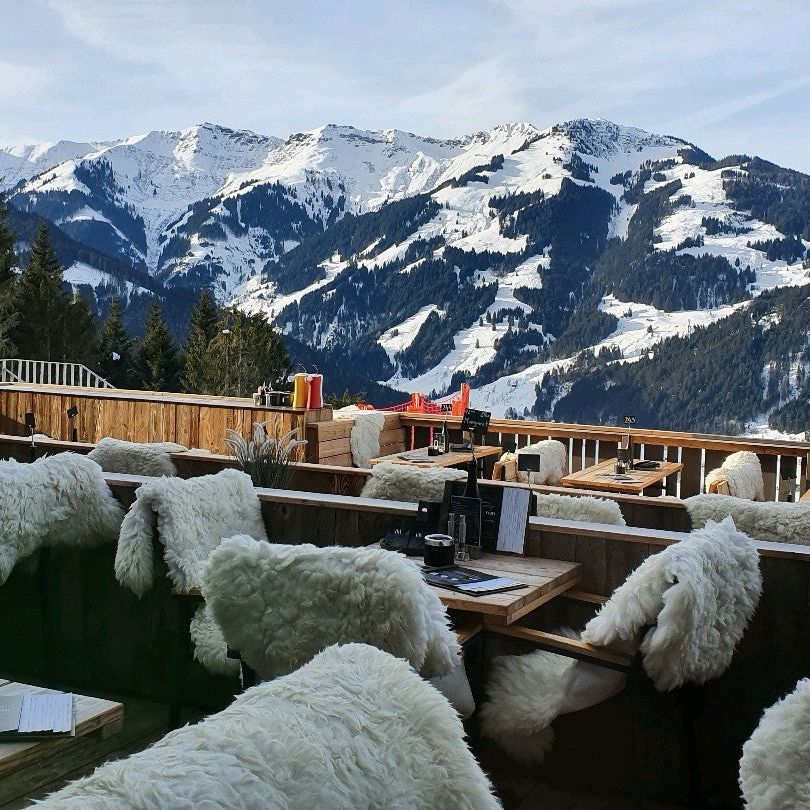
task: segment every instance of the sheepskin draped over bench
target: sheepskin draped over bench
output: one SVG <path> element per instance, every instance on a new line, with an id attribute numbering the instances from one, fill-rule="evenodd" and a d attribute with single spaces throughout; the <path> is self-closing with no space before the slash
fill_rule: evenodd
<path id="1" fill-rule="evenodd" d="M 547 439 L 528 445 L 513 452 L 509 452 L 502 455 L 493 472 L 494 477 L 499 477 L 501 468 L 504 472 L 504 480 L 537 485 L 559 485 L 563 477 L 567 474 L 568 466 L 568 450 L 562 442 L 551 439 Z M 539 469 L 536 471 L 518 470 L 520 455 L 530 455 L 538 457 Z"/>
<path id="2" fill-rule="evenodd" d="M 649 626 L 640 645 L 645 669 L 659 691 L 669 691 L 687 682 L 702 683 L 723 673 L 730 663 L 735 649 L 758 604 L 762 587 L 756 543 L 736 529 L 730 517 L 721 523 L 709 523 L 685 539 L 646 559 L 613 594 L 597 615 L 586 626 L 581 639 L 594 645 L 606 646 L 619 640 L 632 641 L 643 628 Z"/>
<path id="3" fill-rule="evenodd" d="M 739 782 L 746 806 L 754 810 L 793 810 L 810 807 L 810 769 L 807 764 L 810 750 L 810 678 L 804 678 L 798 682 L 795 690 L 765 711 L 758 726 L 744 746 L 739 771 Z"/>
<path id="4" fill-rule="evenodd" d="M 31 554 L 41 546 L 68 545 L 87 547 L 115 541 L 125 513 L 109 489 L 98 464 L 84 456 L 73 453 L 61 453 L 54 456 L 41 458 L 31 464 L 22 464 L 12 460 L 0 461 L 0 584 L 5 582 L 17 561 Z"/>
<path id="5" fill-rule="evenodd" d="M 422 468 L 386 462 L 375 465 L 361 492 L 362 497 L 413 502 L 425 501 L 430 502 L 443 502 L 445 482 L 464 479 L 467 475 L 466 471 L 450 468 Z"/>
<path id="6" fill-rule="evenodd" d="M 719 468 L 712 470 L 706 476 L 705 481 L 706 493 L 711 494 L 721 494 L 746 499 L 760 501 L 764 501 L 764 483 L 760 461 L 756 454 L 750 451 L 739 451 L 728 456 Z"/>
<path id="7" fill-rule="evenodd" d="M 243 535 L 227 539 L 212 552 L 202 586 L 204 596 L 227 641 L 263 679 L 291 673 L 329 644 L 358 641 L 371 644 L 406 660 L 425 677 L 448 675 L 459 663 L 460 648 L 454 633 L 449 628 L 446 610 L 411 560 L 380 548 L 346 548 L 262 543 Z"/>
<path id="8" fill-rule="evenodd" d="M 153 539 L 155 535 L 163 546 L 169 577 L 175 587 L 182 589 L 201 586 L 209 554 L 225 538 L 243 531 L 262 540 L 267 540 L 260 504 L 249 476 L 239 470 L 227 469 L 216 474 L 186 479 L 169 477 L 157 478 L 142 484 L 136 491 L 136 500 L 123 520 L 115 561 L 115 574 L 120 583 L 140 596 L 151 589 L 153 581 Z M 192 621 L 191 632 L 196 657 L 212 672 L 236 674 L 239 663 L 226 657 L 224 639 L 205 608 L 201 606 Z"/>
<path id="9" fill-rule="evenodd" d="M 356 467 L 367 468 L 370 460 L 380 455 L 380 434 L 385 427 L 386 416 L 385 412 L 361 410 L 355 406 L 349 406 L 335 412 L 333 418 L 337 420 L 350 419 L 354 420 L 350 435 L 350 444 L 353 462 Z"/>
<path id="10" fill-rule="evenodd" d="M 105 472 L 126 473 L 148 476 L 174 476 L 177 472 L 169 454 L 188 450 L 182 445 L 170 442 L 156 443 L 137 443 L 106 437 L 101 439 L 88 456 L 99 464 Z"/>
<path id="11" fill-rule="evenodd" d="M 480 709 L 481 735 L 493 739 L 518 763 L 525 766 L 542 763 L 554 740 L 553 722 L 559 715 L 579 711 L 605 701 L 622 691 L 626 682 L 626 674 L 554 653 L 540 650 L 524 655 L 495 657 L 487 685 L 487 700 Z M 579 635 L 563 629 L 565 635 L 575 638 Z"/>
<path id="12" fill-rule="evenodd" d="M 760 540 L 809 545 L 810 541 L 810 502 L 769 502 L 759 503 L 748 500 L 722 495 L 697 495 L 686 499 L 684 503 L 689 514 L 693 528 L 701 528 L 710 521 L 717 522 L 730 515 L 739 530 L 756 540 Z"/>
<path id="13" fill-rule="evenodd" d="M 450 810 L 496 810 L 501 807 L 488 781 L 466 745 L 462 724 L 445 699 L 411 670 L 407 663 L 375 648 L 360 644 L 330 647 L 298 671 L 244 691 L 226 710 L 173 732 L 143 752 L 104 765 L 44 800 L 40 807 L 64 810 L 159 810 L 200 807 L 228 810 L 314 810 L 322 807 L 337 810 Z"/>
<path id="14" fill-rule="evenodd" d="M 551 494 L 537 494 L 537 515 L 541 517 L 623 526 L 627 524 L 616 501 L 590 496 L 565 496 L 567 495 Z"/>

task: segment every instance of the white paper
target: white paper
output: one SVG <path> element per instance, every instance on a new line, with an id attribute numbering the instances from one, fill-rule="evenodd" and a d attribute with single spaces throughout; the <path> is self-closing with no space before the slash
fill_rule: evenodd
<path id="1" fill-rule="evenodd" d="M 531 490 L 515 487 L 506 487 L 503 491 L 503 495 L 496 548 L 500 551 L 522 554 L 524 550 L 524 546 Z"/>
<path id="2" fill-rule="evenodd" d="M 22 732 L 47 732 L 66 733 L 72 731 L 73 713 L 73 694 L 24 694 L 18 730 Z"/>

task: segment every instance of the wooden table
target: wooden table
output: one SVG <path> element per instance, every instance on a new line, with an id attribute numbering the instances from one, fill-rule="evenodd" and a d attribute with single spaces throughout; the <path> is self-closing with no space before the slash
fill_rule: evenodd
<path id="1" fill-rule="evenodd" d="M 5 778 L 24 767 L 48 758 L 69 748 L 81 737 L 98 731 L 103 738 L 119 732 L 123 725 L 124 708 L 123 704 L 98 698 L 75 694 L 75 736 L 50 739 L 0 743 L 0 780 Z M 0 696 L 5 697 L 26 692 L 41 693 L 53 693 L 57 691 L 4 680 L 0 680 Z M 53 761 L 55 779 L 62 775 L 56 772 L 57 760 Z"/>
<path id="2" fill-rule="evenodd" d="M 448 609 L 479 615 L 486 624 L 509 625 L 576 585 L 580 577 L 581 563 L 501 554 L 484 554 L 481 559 L 458 563 L 463 567 L 495 575 L 508 577 L 525 583 L 525 587 L 505 592 L 473 596 L 445 588 L 430 586 Z M 414 558 L 420 566 L 424 567 L 420 558 Z"/>
<path id="3" fill-rule="evenodd" d="M 372 467 L 376 464 L 384 462 L 428 468 L 445 468 L 468 464 L 472 458 L 472 453 L 453 451 L 443 454 L 427 457 L 427 448 L 418 448 L 414 450 L 370 459 L 368 467 Z M 499 446 L 481 445 L 474 445 L 475 456 L 476 460 L 502 455 L 502 451 Z M 426 457 L 421 461 L 412 461 L 400 457 L 404 455 L 412 455 L 419 458 Z"/>
<path id="4" fill-rule="evenodd" d="M 615 472 L 616 459 L 610 459 L 600 463 L 564 477 L 561 482 L 563 486 L 594 490 L 632 494 L 640 494 L 646 489 L 681 471 L 684 465 L 680 463 L 665 461 L 658 461 L 659 467 L 652 470 L 629 469 L 623 476 L 617 476 Z"/>

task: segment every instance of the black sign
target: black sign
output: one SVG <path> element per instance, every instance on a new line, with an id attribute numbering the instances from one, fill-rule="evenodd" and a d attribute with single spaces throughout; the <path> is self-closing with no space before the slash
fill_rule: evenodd
<path id="1" fill-rule="evenodd" d="M 538 454 L 528 453 L 517 453 L 517 467 L 518 471 L 527 471 L 540 472 L 540 457 Z"/>
<path id="2" fill-rule="evenodd" d="M 626 415 L 623 417 L 624 421 L 624 425 L 627 426 L 631 426 L 635 424 L 636 422 L 636 417 L 631 415 Z"/>
<path id="3" fill-rule="evenodd" d="M 463 431 L 467 431 L 484 434 L 487 432 L 490 423 L 491 413 L 483 411 L 467 408 L 464 413 L 461 428 Z"/>

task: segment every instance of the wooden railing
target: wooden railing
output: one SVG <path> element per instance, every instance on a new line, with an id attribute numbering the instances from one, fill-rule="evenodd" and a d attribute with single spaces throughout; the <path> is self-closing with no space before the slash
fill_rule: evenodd
<path id="1" fill-rule="evenodd" d="M 26 435 L 26 413 L 34 413 L 36 431 L 56 439 L 69 440 L 75 428 L 79 441 L 95 443 L 106 436 L 136 442 L 175 442 L 190 448 L 197 448 L 225 453 L 226 430 L 231 429 L 248 439 L 253 436 L 254 422 L 266 422 L 269 434 L 281 435 L 296 427 L 303 437 L 308 422 L 330 420 L 333 410 L 328 406 L 318 409 L 305 409 L 254 406 L 251 399 L 117 389 L 94 389 L 14 383 L 0 386 L 0 433 Z"/>
<path id="2" fill-rule="evenodd" d="M 637 458 L 677 461 L 685 466 L 677 477 L 666 480 L 666 494 L 686 498 L 704 491 L 706 473 L 721 465 L 724 459 L 733 452 L 747 450 L 758 454 L 762 467 L 766 500 L 797 500 L 807 489 L 809 443 L 669 431 L 621 428 L 545 422 L 493 419 L 486 440 L 487 444 L 496 444 L 509 451 L 543 439 L 554 438 L 568 445 L 569 472 L 575 472 L 605 459 L 615 457 L 618 443 L 622 436 L 631 434 Z M 414 447 L 430 444 L 433 430 L 441 427 L 445 417 L 413 414 L 402 414 L 402 425 L 411 430 L 410 442 Z M 460 440 L 460 417 L 447 417 L 448 425 Z"/>

